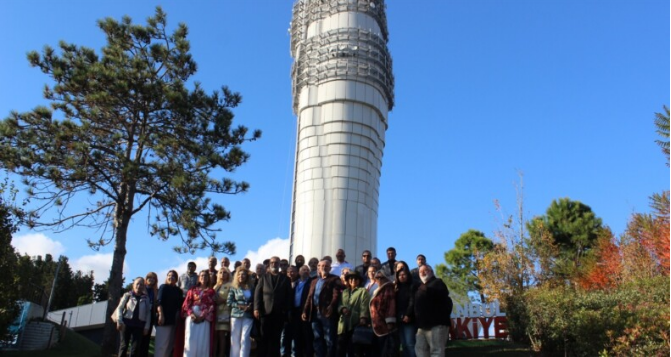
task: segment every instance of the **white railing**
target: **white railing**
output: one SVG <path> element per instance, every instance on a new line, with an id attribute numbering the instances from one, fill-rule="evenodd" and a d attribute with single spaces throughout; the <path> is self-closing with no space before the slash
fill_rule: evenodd
<path id="1" fill-rule="evenodd" d="M 84 330 L 102 327 L 106 320 L 107 301 L 103 301 L 90 304 L 54 311 L 48 312 L 47 319 L 57 323 L 60 323 L 64 313 L 65 313 L 66 326 L 74 330 Z"/>

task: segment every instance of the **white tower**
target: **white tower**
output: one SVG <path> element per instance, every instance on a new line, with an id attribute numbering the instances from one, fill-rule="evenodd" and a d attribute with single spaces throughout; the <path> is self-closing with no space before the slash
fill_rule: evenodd
<path id="1" fill-rule="evenodd" d="M 334 256 L 338 248 L 344 249 L 350 263 L 360 264 L 360 253 L 367 249 L 376 253 L 379 186 L 388 113 L 394 105 L 392 62 L 387 46 L 388 36 L 384 0 L 299 0 L 294 3 L 291 29 L 291 54 L 295 61 L 292 70 L 293 94 L 293 109 L 298 118 L 296 156 L 291 223 L 291 259 L 300 253 L 307 259 L 329 255 Z"/>

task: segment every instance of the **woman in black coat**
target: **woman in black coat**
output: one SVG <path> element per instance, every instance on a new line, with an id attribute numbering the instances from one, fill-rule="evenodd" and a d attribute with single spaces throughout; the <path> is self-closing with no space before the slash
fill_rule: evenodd
<path id="1" fill-rule="evenodd" d="M 414 296 L 418 283 L 414 283 L 407 264 L 403 263 L 404 267 L 396 271 L 395 287 L 396 297 L 397 319 L 399 326 L 398 331 L 404 357 L 415 357 L 415 336 L 417 331 L 417 327 L 411 317 L 414 306 Z M 401 267 L 397 262 L 397 267 Z"/>

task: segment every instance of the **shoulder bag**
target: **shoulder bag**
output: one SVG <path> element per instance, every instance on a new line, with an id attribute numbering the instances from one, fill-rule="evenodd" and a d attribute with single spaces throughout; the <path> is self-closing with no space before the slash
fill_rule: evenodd
<path id="1" fill-rule="evenodd" d="M 372 344 L 373 340 L 373 332 L 372 327 L 368 326 L 362 326 L 360 325 L 355 327 L 352 337 L 352 343 L 357 344 L 364 345 L 368 345 Z"/>
<path id="2" fill-rule="evenodd" d="M 126 305 L 130 296 L 129 293 L 125 293 L 122 298 L 120 305 L 123 306 L 122 313 L 122 314 L 125 313 L 126 307 Z M 118 312 L 118 306 L 114 311 L 111 316 L 111 318 L 114 323 L 118 323 L 119 319 Z"/>

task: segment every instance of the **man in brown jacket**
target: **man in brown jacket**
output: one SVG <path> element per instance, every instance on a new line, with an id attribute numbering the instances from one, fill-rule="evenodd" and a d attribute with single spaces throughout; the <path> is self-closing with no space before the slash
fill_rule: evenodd
<path id="1" fill-rule="evenodd" d="M 323 260 L 318 263 L 318 277 L 311 282 L 306 303 L 303 311 L 302 320 L 311 322 L 314 336 L 313 346 L 316 356 L 321 357 L 331 357 L 335 356 L 336 350 L 337 326 L 337 310 L 339 295 L 343 288 L 339 277 L 335 275 L 330 274 L 331 264 L 328 260 Z"/>

